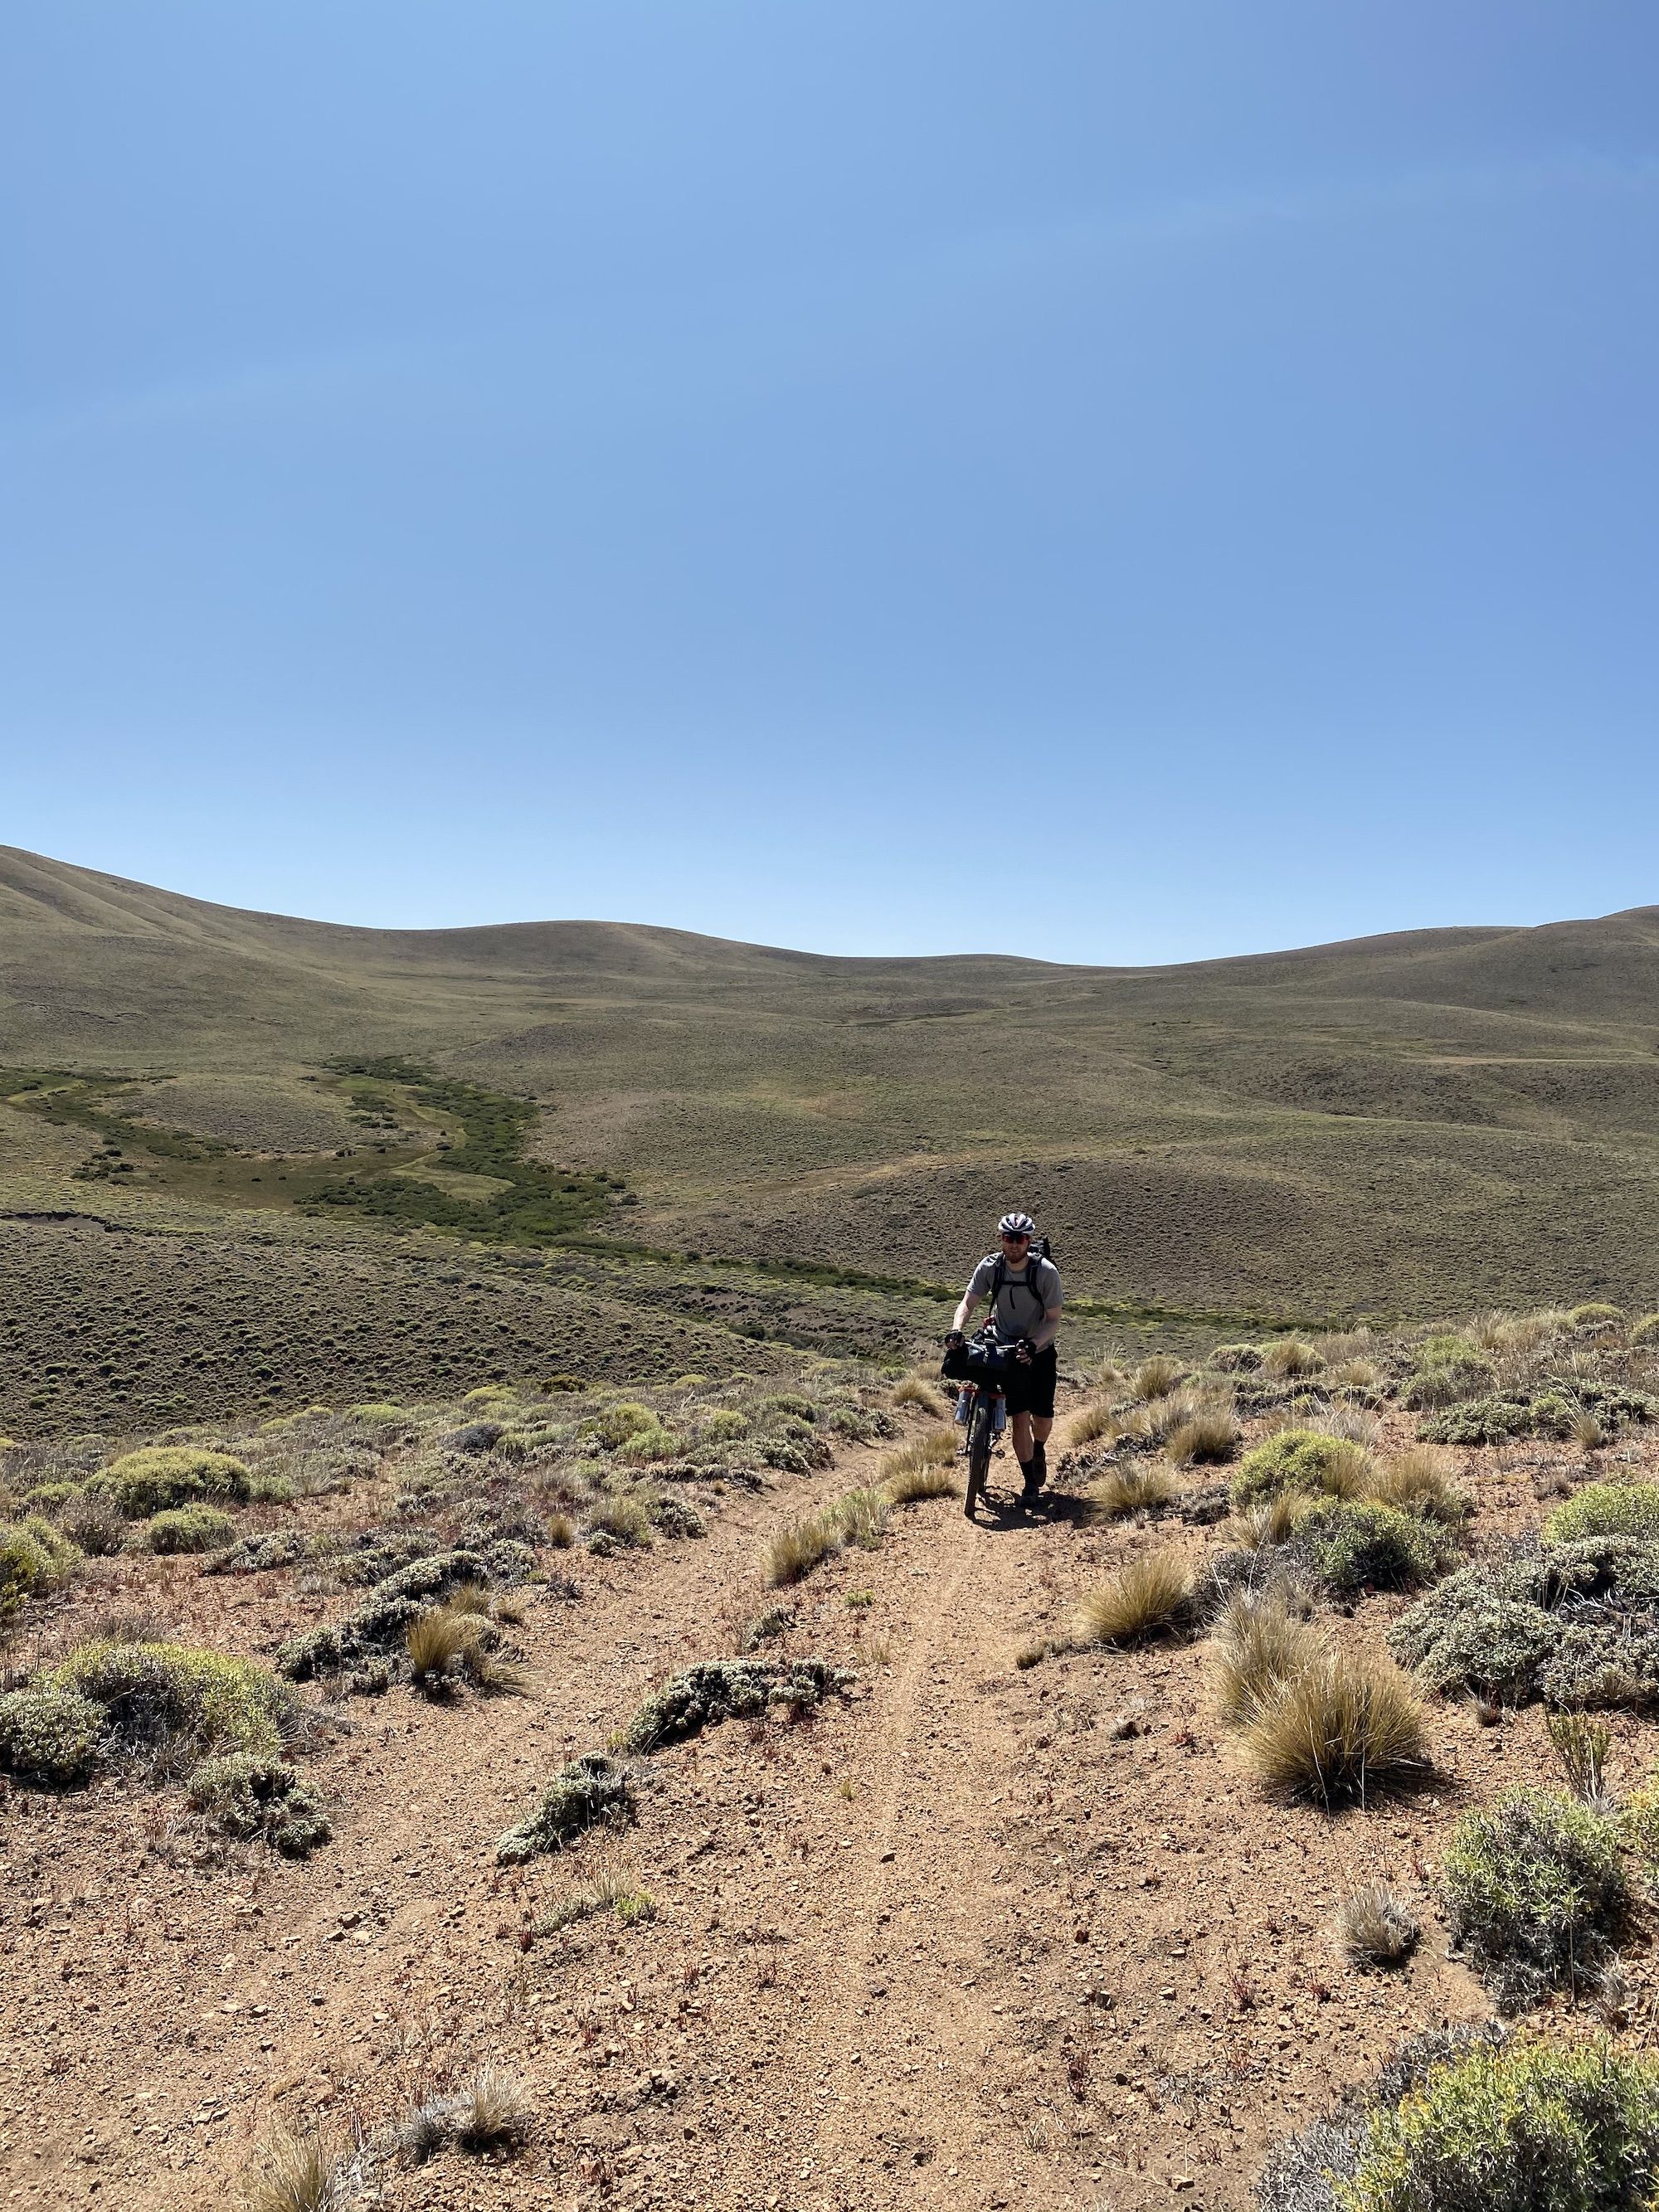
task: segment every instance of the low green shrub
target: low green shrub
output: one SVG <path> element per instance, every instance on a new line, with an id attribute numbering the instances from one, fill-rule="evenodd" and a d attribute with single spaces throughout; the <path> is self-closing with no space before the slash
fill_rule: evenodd
<path id="1" fill-rule="evenodd" d="M 1570 1325 L 1576 1334 L 1597 1334 L 1613 1329 L 1626 1318 L 1625 1310 L 1607 1303 L 1589 1302 L 1570 1310 L 1567 1317 Z"/>
<path id="2" fill-rule="evenodd" d="M 1409 1590 L 1436 1579 L 1456 1556 L 1456 1544 L 1443 1527 L 1384 1504 L 1364 1501 L 1337 1501 L 1318 1508 L 1297 1527 L 1291 1545 L 1317 1581 L 1336 1595 L 1347 1597 L 1364 1589 Z"/>
<path id="3" fill-rule="evenodd" d="M 853 1678 L 847 1672 L 811 1658 L 783 1662 L 749 1657 L 699 1662 L 678 1673 L 637 1710 L 623 1735 L 623 1747 L 635 1753 L 649 1753 L 726 1719 L 762 1717 L 775 1706 L 799 1711 L 816 1707 L 828 1693 L 846 1690 Z"/>
<path id="4" fill-rule="evenodd" d="M 1260 1368 L 1262 1358 L 1261 1348 L 1254 1344 L 1242 1342 L 1219 1345 L 1211 1352 L 1206 1364 L 1212 1370 L 1224 1373 L 1231 1373 L 1253 1370 Z"/>
<path id="5" fill-rule="evenodd" d="M 1231 1494 L 1235 1507 L 1243 1507 L 1261 1498 L 1285 1489 L 1350 1497 L 1361 1487 L 1370 1459 L 1362 1448 L 1348 1441 L 1317 1431 L 1295 1427 L 1283 1430 L 1249 1452 L 1241 1462 L 1232 1481 Z"/>
<path id="6" fill-rule="evenodd" d="M 21 1689 L 0 1696 L 0 1767 L 33 1781 L 70 1786 L 85 1780 L 94 1771 L 108 1729 L 103 1707 L 70 1688 L 46 1685 Z"/>
<path id="7" fill-rule="evenodd" d="M 1496 1369 L 1476 1346 L 1461 1335 L 1431 1338 L 1419 1351 L 1417 1365 L 1400 1393 L 1402 1405 L 1418 1410 L 1439 1408 L 1490 1395 L 1496 1379 Z"/>
<path id="8" fill-rule="evenodd" d="M 144 1519 L 161 1510 L 204 1500 L 245 1502 L 250 1495 L 251 1474 L 241 1461 L 226 1453 L 185 1446 L 149 1446 L 125 1455 L 91 1478 L 86 1488 L 109 1498 L 127 1519 Z"/>
<path id="9" fill-rule="evenodd" d="M 653 1422 L 650 1426 L 633 1431 L 618 1447 L 618 1456 L 629 1464 L 644 1465 L 664 1462 L 683 1455 L 685 1447 L 683 1440 L 665 1426 Z"/>
<path id="10" fill-rule="evenodd" d="M 1339 2201 L 1352 2212 L 1650 2212 L 1659 2161 L 1659 2062 L 1599 2039 L 1591 2043 L 1515 2042 L 1496 2048 L 1483 2044 L 1435 2069 L 1392 2110 L 1380 2110 L 1369 2124 L 1352 2179 L 1342 2185 Z"/>
<path id="11" fill-rule="evenodd" d="M 615 1449 L 639 1432 L 659 1427 L 657 1417 L 649 1407 L 633 1401 L 616 1400 L 581 1423 L 579 1432 L 582 1437 L 605 1448 Z"/>
<path id="12" fill-rule="evenodd" d="M 213 1507 L 200 1504 L 167 1510 L 152 1516 L 142 1534 L 142 1548 L 161 1556 L 203 1553 L 219 1549 L 229 1544 L 234 1536 L 234 1523 L 229 1516 Z"/>
<path id="13" fill-rule="evenodd" d="M 220 1749 L 276 1753 L 298 1711 L 294 1692 L 250 1661 L 204 1649 L 163 1642 L 130 1643 L 100 1640 L 82 1644 L 31 1686 L 73 1692 L 101 1708 L 114 1743 L 131 1752 L 159 1752 L 173 1761 L 188 1754 L 192 1764 Z"/>
<path id="14" fill-rule="evenodd" d="M 1509 1442 L 1530 1431 L 1531 1414 L 1528 1401 L 1506 1395 L 1493 1395 L 1453 1406 L 1421 1423 L 1419 1433 L 1425 1441 L 1468 1447 L 1477 1447 Z"/>
<path id="15" fill-rule="evenodd" d="M 331 1826 L 319 1802 L 290 1765 L 269 1754 L 241 1750 L 206 1760 L 192 1771 L 186 1784 L 190 1802 L 219 1832 L 243 1839 L 261 1839 L 286 1856 L 302 1857 L 331 1838 Z"/>
<path id="16" fill-rule="evenodd" d="M 59 1481 L 38 1485 L 25 1492 L 21 1502 L 26 1511 L 40 1514 L 53 1519 L 68 1503 L 80 1495 L 80 1485 Z"/>
<path id="17" fill-rule="evenodd" d="M 1659 1484 L 1621 1484 L 1595 1482 L 1587 1484 L 1549 1514 L 1544 1527 L 1550 1540 L 1562 1543 L 1578 1538 L 1621 1535 L 1659 1541 Z"/>
<path id="18" fill-rule="evenodd" d="M 45 1595 L 70 1580 L 82 1556 L 77 1547 L 41 1515 L 30 1515 L 14 1525 L 0 1527 L 0 1622 L 9 1619 L 27 1598 Z"/>
<path id="19" fill-rule="evenodd" d="M 360 1608 L 339 1622 L 300 1633 L 281 1646 L 276 1656 L 276 1671 L 291 1681 L 303 1681 L 319 1675 L 342 1674 L 347 1687 L 374 1691 L 385 1688 L 388 1676 L 386 1655 L 404 1644 L 410 1626 L 418 1615 L 464 1583 L 489 1581 L 490 1567 L 481 1553 L 462 1548 L 417 1559 L 376 1583 Z"/>
<path id="20" fill-rule="evenodd" d="M 600 1822 L 620 1826 L 637 1820 L 637 1797 L 627 1765 L 604 1753 L 583 1753 L 558 1771 L 536 1811 L 523 1822 L 501 1834 L 495 1850 L 499 1864 L 522 1864 L 537 1855 L 562 1850 L 590 1827 Z"/>
<path id="21" fill-rule="evenodd" d="M 1450 1931 L 1506 2011 L 1534 2004 L 1550 1986 L 1595 1978 L 1628 1918 L 1632 1901 L 1615 1820 L 1559 1791 L 1522 1786 L 1506 1791 L 1489 1808 L 1463 1815 L 1453 1831 L 1444 1857 L 1444 1892 Z"/>
<path id="22" fill-rule="evenodd" d="M 1632 1345 L 1646 1345 L 1659 1340 L 1659 1314 L 1650 1314 L 1638 1320 L 1630 1331 L 1630 1340 Z"/>

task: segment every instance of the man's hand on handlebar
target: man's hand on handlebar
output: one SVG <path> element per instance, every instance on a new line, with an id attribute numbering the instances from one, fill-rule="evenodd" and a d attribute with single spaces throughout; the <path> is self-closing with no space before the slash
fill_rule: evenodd
<path id="1" fill-rule="evenodd" d="M 1014 1356 L 1018 1364 L 1029 1365 L 1035 1357 L 1035 1349 L 1029 1339 L 1022 1338 L 1014 1347 Z"/>
<path id="2" fill-rule="evenodd" d="M 953 1348 L 961 1345 L 966 1341 L 963 1333 L 960 1330 L 954 1328 L 946 1333 L 944 1341 L 946 1348 Z"/>

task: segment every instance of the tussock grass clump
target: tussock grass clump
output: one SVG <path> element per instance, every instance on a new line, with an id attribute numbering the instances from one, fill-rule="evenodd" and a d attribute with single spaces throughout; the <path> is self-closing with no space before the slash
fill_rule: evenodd
<path id="1" fill-rule="evenodd" d="M 1615 1821 L 1559 1792 L 1523 1786 L 1507 1790 L 1489 1808 L 1466 1814 L 1456 1823 L 1444 1857 L 1444 1892 L 1450 1929 L 1505 2011 L 1517 2010 L 1535 2002 L 1550 1986 L 1594 1979 L 1629 1917 L 1632 1899 Z"/>
<path id="2" fill-rule="evenodd" d="M 625 1875 L 613 1872 L 601 1875 L 592 1884 L 569 1890 L 554 1902 L 535 1923 L 537 1935 L 550 1935 L 603 1915 L 613 1915 L 622 1925 L 632 1925 L 655 1917 L 655 1901 Z"/>
<path id="3" fill-rule="evenodd" d="M 1369 1453 L 1352 1442 L 1306 1428 L 1291 1427 L 1279 1431 L 1245 1455 L 1231 1484 L 1234 1504 L 1242 1507 L 1263 1496 L 1287 1489 L 1347 1498 L 1364 1495 L 1370 1484 L 1373 1464 Z"/>
<path id="4" fill-rule="evenodd" d="M 286 1856 L 302 1857 L 330 1839 L 332 1829 L 319 1800 L 288 1763 L 258 1753 L 240 1752 L 204 1762 L 190 1775 L 186 1791 L 192 1806 L 222 1832 L 243 1839 L 259 1838 Z"/>
<path id="5" fill-rule="evenodd" d="M 1369 2123 L 1352 2178 L 1340 2191 L 1345 2212 L 1499 2212 L 1499 2207 L 1534 2212 L 1648 2212 L 1659 2159 L 1659 2064 L 1645 2054 L 1626 2053 L 1600 2039 L 1589 2043 L 1515 2041 L 1495 2048 L 1487 2043 L 1437 2067 L 1394 2108 L 1379 2110 Z"/>
<path id="6" fill-rule="evenodd" d="M 1659 1314 L 1650 1314 L 1640 1318 L 1632 1327 L 1628 1339 L 1632 1346 L 1646 1346 L 1659 1341 Z"/>
<path id="7" fill-rule="evenodd" d="M 444 1606 L 420 1613 L 409 1626 L 405 1640 L 412 1685 L 428 1697 L 446 1697 L 464 1681 L 483 1692 L 521 1694 L 526 1684 L 520 1671 L 497 1656 L 500 1638 L 488 1615 L 488 1595 L 473 1585 L 464 1585 Z"/>
<path id="8" fill-rule="evenodd" d="M 1103 1400 L 1097 1400 L 1079 1410 L 1068 1423 L 1065 1440 L 1065 1449 L 1074 1450 L 1103 1439 L 1113 1440 L 1118 1432 L 1118 1421 L 1109 1406 Z"/>
<path id="9" fill-rule="evenodd" d="M 1212 1370 L 1224 1374 L 1255 1370 L 1261 1367 L 1262 1356 L 1261 1348 L 1254 1344 L 1240 1342 L 1219 1345 L 1210 1352 L 1206 1364 Z"/>
<path id="10" fill-rule="evenodd" d="M 957 1450 L 954 1429 L 942 1425 L 922 1433 L 884 1458 L 879 1471 L 879 1486 L 892 1506 L 955 1493 L 957 1483 L 950 1467 Z"/>
<path id="11" fill-rule="evenodd" d="M 1241 1727 L 1276 1698 L 1285 1684 L 1322 1656 L 1327 1647 L 1323 1637 L 1307 1622 L 1290 1595 L 1279 1590 L 1258 1595 L 1236 1590 L 1216 1620 L 1205 1656 L 1205 1673 L 1219 1719 L 1228 1727 Z"/>
<path id="12" fill-rule="evenodd" d="M 164 1510 L 151 1516 L 142 1532 L 142 1548 L 159 1555 L 177 1555 L 205 1553 L 227 1547 L 234 1538 L 235 1525 L 229 1516 L 213 1507 L 200 1504 Z"/>
<path id="13" fill-rule="evenodd" d="M 1105 1644 L 1129 1644 L 1163 1632 L 1176 1631 L 1190 1622 L 1194 1601 L 1194 1577 L 1184 1557 L 1172 1549 L 1145 1555 L 1118 1570 L 1084 1601 L 1079 1610 L 1076 1632 L 1079 1641 Z"/>
<path id="14" fill-rule="evenodd" d="M 1170 1467 L 1155 1461 L 1139 1461 L 1110 1471 L 1094 1486 L 1089 1499 L 1091 1516 L 1110 1520 L 1166 1504 L 1177 1496 L 1179 1486 Z"/>
<path id="15" fill-rule="evenodd" d="M 896 1500 L 885 1486 L 853 1491 L 818 1512 L 787 1525 L 772 1539 L 766 1554 L 767 1579 L 774 1586 L 785 1586 L 799 1581 L 825 1559 L 848 1547 L 874 1549 L 885 1529 L 889 1512 Z M 908 1492 L 910 1498 L 946 1493 L 928 1484 Z M 921 1480 L 930 1462 L 925 1460 L 902 1480 Z M 950 1431 L 940 1432 L 949 1440 Z"/>
<path id="16" fill-rule="evenodd" d="M 1407 1679 L 1389 1657 L 1361 1648 L 1327 1650 L 1288 1680 L 1237 1728 L 1239 1751 L 1257 1778 L 1272 1789 L 1324 1805 L 1364 1801 L 1375 1790 L 1397 1786 L 1424 1773 L 1428 1765 L 1423 1709 Z"/>
<path id="17" fill-rule="evenodd" d="M 260 2148 L 241 2184 L 244 2212 L 339 2212 L 348 2199 L 343 2154 L 330 2138 L 318 2131 L 299 2136 L 285 2133 L 272 2137 Z"/>
<path id="18" fill-rule="evenodd" d="M 1454 1481 L 1454 1464 L 1449 1454 L 1429 1445 L 1416 1445 L 1387 1457 L 1372 1472 L 1365 1494 L 1378 1503 L 1452 1524 L 1463 1521 L 1469 1510 L 1468 1502 Z"/>
<path id="19" fill-rule="evenodd" d="M 945 1418 L 949 1409 L 940 1391 L 933 1382 L 921 1376 L 912 1374 L 902 1377 L 894 1385 L 890 1395 L 894 1407 L 915 1405 L 933 1418 L 941 1419 Z"/>
<path id="20" fill-rule="evenodd" d="M 1129 1379 L 1130 1395 L 1139 1402 L 1146 1403 L 1166 1396 L 1174 1389 L 1185 1370 L 1181 1363 L 1169 1355 L 1154 1354 L 1141 1362 Z"/>
<path id="21" fill-rule="evenodd" d="M 1174 1429 L 1167 1438 L 1166 1449 L 1170 1461 L 1180 1466 L 1220 1463 L 1231 1458 L 1237 1448 L 1240 1431 L 1236 1417 L 1229 1407 L 1200 1407 Z"/>
<path id="22" fill-rule="evenodd" d="M 143 1519 L 161 1510 L 199 1502 L 245 1502 L 250 1495 L 251 1474 L 242 1461 L 226 1453 L 185 1446 L 150 1446 L 125 1455 L 88 1480 L 88 1490 L 108 1497 L 126 1519 Z"/>
<path id="23" fill-rule="evenodd" d="M 489 2063 L 479 2069 L 461 2092 L 453 2124 L 455 2141 L 461 2149 L 476 2154 L 519 2146 L 527 2138 L 532 2124 L 531 2109 L 522 2086 L 512 2074 Z"/>
<path id="24" fill-rule="evenodd" d="M 650 1547 L 653 1539 L 647 1502 L 637 1491 L 629 1490 L 612 1494 L 600 1501 L 589 1518 L 590 1543 L 596 1534 L 611 1544 L 636 1549 Z"/>
<path id="25" fill-rule="evenodd" d="M 1605 1769 L 1612 1734 L 1606 1723 L 1592 1722 L 1582 1712 L 1547 1713 L 1546 1727 L 1553 1752 L 1571 1792 L 1581 1802 L 1603 1812 L 1611 1809 L 1610 1794 L 1606 1787 Z"/>
<path id="26" fill-rule="evenodd" d="M 1594 1482 L 1586 1484 L 1547 1517 L 1546 1534 L 1553 1542 L 1562 1543 L 1589 1537 L 1627 1536 L 1650 1540 L 1659 1540 L 1659 1484 L 1643 1483 L 1620 1484 Z"/>
<path id="27" fill-rule="evenodd" d="M 1253 1501 L 1226 1524 L 1226 1534 L 1238 1548 L 1253 1552 L 1280 1547 L 1291 1539 L 1299 1525 L 1318 1509 L 1318 1497 L 1297 1491 L 1280 1491 Z"/>
<path id="28" fill-rule="evenodd" d="M 1336 1947 L 1348 1963 L 1362 1970 L 1397 1965 L 1408 1956 L 1420 1938 L 1420 1924 L 1407 1905 L 1379 1879 L 1362 1884 L 1340 1905 L 1333 1923 Z"/>
<path id="29" fill-rule="evenodd" d="M 582 1754 L 558 1771 L 535 1813 L 497 1839 L 496 1857 L 500 1864 L 522 1864 L 538 1854 L 559 1851 L 600 1821 L 620 1828 L 637 1820 L 637 1798 L 630 1772 L 623 1763 L 605 1753 Z"/>
<path id="30" fill-rule="evenodd" d="M 1281 1380 L 1310 1376 L 1322 1370 L 1326 1364 L 1323 1356 L 1313 1345 L 1294 1337 L 1276 1340 L 1261 1348 L 1261 1370 L 1272 1378 Z"/>

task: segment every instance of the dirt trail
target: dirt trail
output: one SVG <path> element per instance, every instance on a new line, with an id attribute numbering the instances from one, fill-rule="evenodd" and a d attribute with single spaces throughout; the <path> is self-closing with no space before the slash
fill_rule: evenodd
<path id="1" fill-rule="evenodd" d="M 507 2167 L 448 2152 L 426 2168 L 380 2176 L 385 2212 L 478 2212 L 485 2206 L 705 2208 L 705 2212 L 889 2212 L 889 2209 L 1242 2206 L 1265 2148 L 1424 2021 L 1484 2012 L 1480 1995 L 1431 1940 L 1405 1974 L 1367 1984 L 1333 1968 L 1322 1920 L 1358 1874 L 1382 1873 L 1422 1902 L 1462 1771 L 1487 1789 L 1537 1761 L 1526 1723 L 1480 1736 L 1462 1713 L 1437 1719 L 1446 1795 L 1345 1820 L 1270 1806 L 1227 1763 L 1207 1720 L 1193 1650 L 1075 1654 L 1020 1673 L 1013 1655 L 1031 1634 L 1062 1627 L 1088 1583 L 1125 1553 L 1173 1540 L 1201 1549 L 1198 1529 L 1081 1530 L 1063 1493 L 1041 1518 L 1009 1503 L 1010 1461 L 994 1469 L 992 1516 L 969 1526 L 951 1498 L 900 1509 L 878 1550 L 842 1553 L 785 1597 L 794 1614 L 780 1648 L 852 1666 L 856 1688 L 807 1724 L 725 1725 L 657 1756 L 636 1828 L 503 1875 L 493 1846 L 564 1758 L 602 1744 L 673 1667 L 733 1649 L 743 1623 L 779 1599 L 761 1577 L 766 1536 L 783 1521 L 868 1477 L 872 1455 L 851 1454 L 832 1470 L 727 1500 L 708 1539 L 577 1565 L 580 1601 L 538 1600 L 522 1634 L 531 1697 L 434 1707 L 403 1691 L 352 1708 L 355 1729 L 313 1763 L 337 1820 L 337 1841 L 303 1868 L 258 1856 L 202 1871 L 159 1826 L 153 1794 L 13 1798 L 0 1948 L 0 2203 L 167 2211 L 234 2202 L 234 2179 L 270 2124 L 375 2126 L 488 2059 L 520 2076 L 537 2116 L 533 2143 Z M 194 1581 L 189 1627 L 267 1650 L 295 1611 L 280 1576 L 240 1591 Z M 543 1938 L 531 1932 L 549 1902 L 608 1866 L 653 1897 L 657 1917 L 628 1928 L 603 1917 Z"/>

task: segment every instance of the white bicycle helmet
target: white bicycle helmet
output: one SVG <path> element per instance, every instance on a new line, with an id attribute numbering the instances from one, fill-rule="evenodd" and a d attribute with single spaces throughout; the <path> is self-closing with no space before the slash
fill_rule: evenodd
<path id="1" fill-rule="evenodd" d="M 1000 1237 L 1011 1236 L 1034 1238 L 1036 1233 L 1036 1224 L 1030 1216 L 1023 1212 L 1016 1211 L 1005 1214 L 999 1222 L 998 1231 Z"/>

